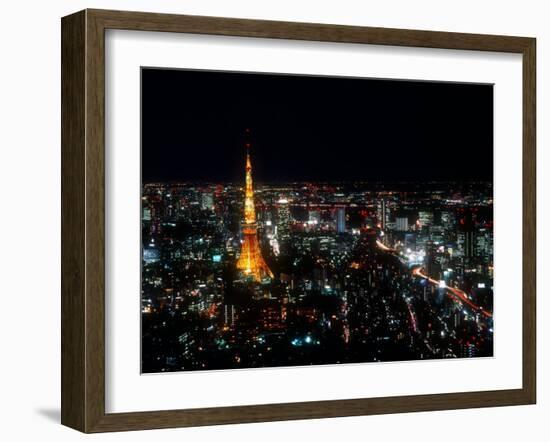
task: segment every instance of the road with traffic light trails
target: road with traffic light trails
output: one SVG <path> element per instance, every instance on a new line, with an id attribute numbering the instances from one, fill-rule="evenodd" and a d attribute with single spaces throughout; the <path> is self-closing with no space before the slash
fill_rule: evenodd
<path id="1" fill-rule="evenodd" d="M 422 272 L 422 267 L 417 267 L 412 270 L 413 277 L 414 276 L 422 278 L 426 280 L 430 283 L 442 289 L 446 290 L 448 294 L 456 299 L 472 308 L 474 311 L 479 312 L 490 319 L 493 315 L 482 308 L 473 303 L 468 297 L 465 292 L 457 288 L 447 286 L 444 281 L 439 281 L 432 278 Z"/>
<path id="2" fill-rule="evenodd" d="M 477 305 L 470 300 L 465 292 L 457 288 L 447 286 L 444 281 L 439 281 L 429 277 L 429 276 L 422 272 L 422 267 L 414 267 L 411 274 L 416 277 L 422 278 L 439 288 L 444 289 L 450 297 L 463 303 L 472 308 L 475 312 L 479 312 L 488 318 L 492 318 L 492 314 Z M 384 251 L 394 255 L 403 261 L 397 252 L 397 251 L 385 245 L 381 241 L 377 240 L 376 243 L 379 248 Z"/>

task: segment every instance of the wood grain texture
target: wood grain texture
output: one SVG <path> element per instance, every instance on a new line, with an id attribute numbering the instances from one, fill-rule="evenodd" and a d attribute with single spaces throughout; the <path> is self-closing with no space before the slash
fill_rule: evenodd
<path id="1" fill-rule="evenodd" d="M 100 10 L 87 10 L 92 18 L 101 21 L 106 29 L 124 29 L 133 30 L 240 36 L 248 37 L 352 43 L 468 50 L 512 52 L 522 52 L 530 39 L 523 37 L 428 31 L 369 27 L 260 20 L 150 13 Z"/>
<path id="2" fill-rule="evenodd" d="M 535 101 L 535 42 L 533 38 L 298 23 L 99 10 L 85 10 L 62 19 L 62 342 L 62 423 L 85 432 L 115 431 L 299 419 L 527 404 L 534 403 L 536 398 L 535 303 L 536 250 Z M 104 34 L 106 29 L 118 29 L 222 35 L 401 46 L 523 53 L 523 357 L 523 388 L 511 390 L 489 391 L 279 404 L 110 414 L 105 414 L 105 162 L 105 78 Z"/>
<path id="3" fill-rule="evenodd" d="M 61 419 L 63 424 L 79 429 L 84 429 L 85 407 L 86 403 L 84 378 L 86 349 L 85 344 L 85 256 L 84 234 L 85 198 L 84 190 L 85 164 L 85 65 L 83 48 L 85 39 L 85 12 L 80 12 L 64 18 L 62 26 L 62 97 L 62 126 L 61 137 L 62 147 L 61 168 L 62 172 L 61 183 L 62 198 L 61 205 L 62 261 L 61 265 L 62 289 L 61 318 L 62 322 L 61 339 L 62 359 L 61 363 L 62 385 L 62 396 Z"/>
<path id="4" fill-rule="evenodd" d="M 523 50 L 523 205 L 523 358 L 523 388 L 529 398 L 530 403 L 536 403 L 536 246 L 536 109 L 536 39 L 531 39 Z"/>
<path id="5" fill-rule="evenodd" d="M 86 386 L 87 390 L 86 419 L 86 432 L 92 431 L 105 415 L 105 209 L 105 95 L 104 74 L 105 70 L 104 29 L 101 22 L 91 18 L 90 12 L 86 11 L 87 16 L 86 27 L 86 102 L 87 106 L 86 121 L 86 178 L 85 182 L 86 208 L 86 315 Z"/>

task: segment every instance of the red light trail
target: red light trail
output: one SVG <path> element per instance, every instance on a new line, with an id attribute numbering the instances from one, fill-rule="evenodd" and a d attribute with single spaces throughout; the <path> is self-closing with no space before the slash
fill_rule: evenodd
<path id="1" fill-rule="evenodd" d="M 450 297 L 467 305 L 475 311 L 480 313 L 489 318 L 492 318 L 492 314 L 474 303 L 469 299 L 465 292 L 457 288 L 445 286 L 447 285 L 442 286 L 444 282 L 436 280 L 423 273 L 422 272 L 422 267 L 417 267 L 412 270 L 412 275 L 426 280 L 430 283 L 445 290 Z M 395 250 L 388 247 L 378 240 L 375 242 L 379 248 L 384 251 L 389 253 L 396 254 Z"/>
<path id="2" fill-rule="evenodd" d="M 482 313 L 485 317 L 491 318 L 492 314 L 486 311 L 482 308 L 473 303 L 467 296 L 465 292 L 459 289 L 451 287 L 446 286 L 446 285 L 442 287 L 441 282 L 434 279 L 423 273 L 421 267 L 417 267 L 412 270 L 413 277 L 414 276 L 422 278 L 426 280 L 430 283 L 444 289 L 447 293 L 451 297 L 471 307 L 474 311 Z"/>

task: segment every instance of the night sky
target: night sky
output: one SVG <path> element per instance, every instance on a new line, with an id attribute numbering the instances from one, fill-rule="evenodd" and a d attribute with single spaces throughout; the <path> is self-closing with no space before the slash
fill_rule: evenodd
<path id="1" fill-rule="evenodd" d="M 269 183 L 292 181 L 370 181 L 491 180 L 493 172 L 493 86 L 486 85 L 363 79 L 156 69 L 144 68 L 142 72 L 142 179 L 144 183 L 155 181 L 179 181 L 240 182 L 244 180 L 245 128 L 251 128 L 252 153 L 255 181 Z"/>

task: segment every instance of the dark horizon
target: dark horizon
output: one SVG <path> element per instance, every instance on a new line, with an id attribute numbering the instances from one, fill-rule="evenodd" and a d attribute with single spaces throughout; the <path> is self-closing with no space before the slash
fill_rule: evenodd
<path id="1" fill-rule="evenodd" d="M 255 181 L 259 183 L 324 182 L 405 182 L 493 181 L 493 85 L 375 79 L 142 68 L 142 182 L 241 182 L 244 175 L 245 129 L 251 129 L 252 154 Z"/>
<path id="2" fill-rule="evenodd" d="M 254 179 L 254 185 L 279 185 L 302 184 L 329 185 L 364 185 L 367 187 L 371 185 L 388 187 L 411 184 L 420 186 L 432 184 L 437 185 L 449 184 L 453 183 L 460 184 L 493 184 L 491 179 L 482 179 L 472 178 L 470 179 L 456 179 L 452 180 L 448 179 L 404 180 L 385 180 L 383 179 L 369 180 L 290 180 L 260 181 Z M 194 179 L 180 179 L 176 178 L 172 179 L 156 180 L 142 180 L 142 185 L 169 184 L 191 184 L 203 185 L 226 184 L 231 184 L 235 185 L 244 183 L 244 172 L 242 172 L 242 176 L 232 180 Z"/>

